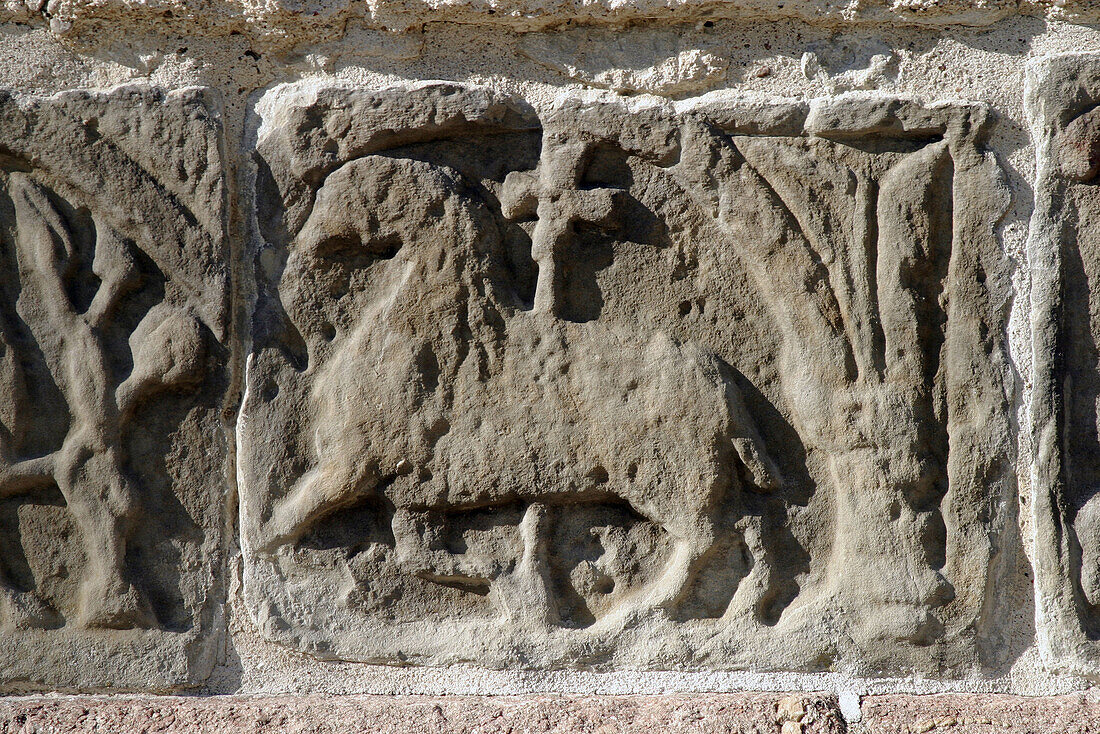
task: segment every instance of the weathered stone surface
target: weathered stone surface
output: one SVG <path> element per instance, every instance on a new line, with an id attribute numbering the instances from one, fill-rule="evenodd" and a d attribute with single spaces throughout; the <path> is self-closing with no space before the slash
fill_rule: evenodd
<path id="1" fill-rule="evenodd" d="M 934 105 L 881 96 L 771 105 L 715 95 L 687 105 L 566 100 L 544 111 L 485 89 L 442 84 L 364 91 L 303 84 L 274 89 L 259 104 L 254 226 L 258 289 L 245 397 L 238 433 L 245 605 L 265 637 L 327 659 L 436 664 L 470 661 L 485 665 L 699 667 L 890 672 L 995 669 L 1014 654 L 995 628 L 999 604 L 989 590 L 1015 545 L 1011 375 L 1004 345 L 1010 268 L 993 232 L 1010 201 L 998 164 L 982 144 L 988 113 L 981 105 Z"/>
<path id="2" fill-rule="evenodd" d="M 1100 389 L 1100 358 L 1096 347 L 1100 332 L 1100 302 L 1093 291 L 1100 272 L 1100 191 L 1096 187 L 1100 163 L 1100 129 L 1097 124 L 1100 99 L 1100 55 L 1069 55 L 1040 60 L 1029 69 L 1029 108 L 1039 156 L 1036 205 L 1031 223 L 1030 256 L 1035 265 L 1032 301 L 1035 384 L 1031 408 L 1035 446 L 1034 502 L 1035 560 L 1041 650 L 1052 667 L 1093 675 L 1100 674 L 1100 539 L 1100 436 L 1097 429 Z"/>
<path id="3" fill-rule="evenodd" d="M 944 694 L 919 696 L 893 695 L 863 697 L 859 725 L 848 729 L 868 734 L 994 734 L 1040 734 L 1048 732 L 1063 734 L 1094 734 L 1100 731 L 1100 703 L 1091 695 L 1026 697 L 992 694 Z"/>
<path id="4" fill-rule="evenodd" d="M 221 418 L 227 377 L 229 259 L 226 244 L 226 193 L 217 110 L 208 92 L 196 89 L 167 94 L 135 85 L 103 94 L 75 92 L 47 99 L 0 94 L 0 682 L 10 689 L 77 688 L 169 689 L 199 682 L 212 668 L 221 615 L 228 445 Z"/>
<path id="5" fill-rule="evenodd" d="M 1095 185 L 1100 134 L 1096 127 L 1096 101 L 1100 96 L 1100 60 L 1094 56 L 1071 56 L 1040 61 L 1029 70 L 1029 100 L 1033 128 L 1040 152 L 1035 213 L 1032 218 L 1030 256 L 1036 265 L 1033 291 L 1035 383 L 1031 408 L 1036 456 L 1034 518 L 1037 542 L 1035 548 L 1040 642 L 1050 665 L 1082 672 L 1100 672 L 1100 646 L 1094 642 L 1100 620 L 1094 608 L 1100 601 L 1100 498 L 1096 494 L 1096 481 L 1100 474 L 1100 440 L 1097 433 L 1097 398 L 1100 376 L 1096 344 L 1100 323 L 1090 285 L 1100 273 L 1100 243 L 1094 235 L 1100 202 Z"/>
<path id="6" fill-rule="evenodd" d="M 903 24 L 921 27 L 983 26 L 1007 19 L 1045 18 L 1095 23 L 1100 14 L 1091 0 L 866 0 L 856 3 L 845 0 L 586 0 L 371 0 L 359 3 L 332 0 L 5 0 L 0 3 L 0 22 L 39 23 L 60 36 L 94 43 L 97 35 L 121 25 L 160 33 L 223 36 L 244 33 L 260 44 L 282 45 L 340 37 L 349 21 L 388 31 L 405 32 L 422 28 L 426 23 L 452 23 L 521 32 L 561 28 L 574 24 L 620 27 L 636 24 L 705 22 L 717 19 L 754 20 L 795 20 L 828 27 L 860 27 Z"/>
<path id="7" fill-rule="evenodd" d="M 1047 54 L 1100 51 L 1099 4 L 1084 0 L 477 0 L 0 0 L 0 220 L 0 691 L 173 690 L 210 694 L 610 694 L 761 689 L 839 691 L 852 732 L 860 729 L 857 693 L 987 691 L 1062 694 L 1100 681 L 1097 381 L 1094 227 L 1100 159 L 1097 58 L 1063 55 L 1031 63 L 1030 93 L 1022 94 L 1028 60 Z M 959 699 L 959 711 L 890 719 L 882 728 L 973 727 L 980 700 Z M 128 411 L 134 384 L 157 390 Z"/>
<path id="8" fill-rule="evenodd" d="M 643 91 L 664 94 L 700 93 L 720 83 L 726 78 L 728 62 L 721 50 L 708 43 L 703 29 L 692 34 L 669 30 L 663 32 L 617 29 L 601 33 L 588 29 L 525 35 L 519 43 L 523 53 L 538 62 L 594 87 L 629 93 Z"/>
<path id="9" fill-rule="evenodd" d="M 1100 704 L 1093 694 L 1029 697 L 998 694 L 876 695 L 862 697 L 858 713 L 846 722 L 833 696 L 820 694 L 735 693 L 632 696 L 559 696 L 553 695 L 478 697 L 384 696 L 219 696 L 204 698 L 109 696 L 35 696 L 0 698 L 0 731 L 24 734 L 119 731 L 244 734 L 275 731 L 288 734 L 319 734 L 351 732 L 594 732 L 643 731 L 678 732 L 743 732 L 747 734 L 929 734 L 1095 734 L 1100 731 Z"/>
<path id="10" fill-rule="evenodd" d="M 110 731 L 225 733 L 241 734 L 278 731 L 282 734 L 318 734 L 354 732 L 421 732 L 440 734 L 451 732 L 569 732 L 644 731 L 708 733 L 741 732 L 788 734 L 793 729 L 803 734 L 838 734 L 846 730 L 831 697 L 813 694 L 769 694 L 747 693 L 718 695 L 617 696 L 595 697 L 537 696 L 513 697 L 321 697 L 317 696 L 180 698 L 170 697 L 25 697 L 0 699 L 0 730 L 23 734 Z"/>

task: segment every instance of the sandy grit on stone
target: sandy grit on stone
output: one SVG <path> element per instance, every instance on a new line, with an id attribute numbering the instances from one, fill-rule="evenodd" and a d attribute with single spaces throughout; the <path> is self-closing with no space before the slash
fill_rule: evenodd
<path id="1" fill-rule="evenodd" d="M 978 734 L 987 732 L 1089 734 L 1100 731 L 1100 704 L 1095 698 L 1082 695 L 1034 698 L 984 694 L 948 694 L 928 696 L 872 696 L 862 699 L 862 729 L 854 730 L 877 734 L 889 732 L 949 732 L 953 734 Z"/>
<path id="2" fill-rule="evenodd" d="M 814 694 L 790 695 L 749 693 L 736 695 L 583 697 L 538 696 L 534 697 L 324 697 L 314 696 L 261 698 L 227 697 L 196 698 L 174 697 L 20 697 L 0 700 L 0 731 L 23 734 L 85 732 L 193 732 L 197 734 L 269 732 L 320 734 L 358 732 L 482 732 L 570 732 L 657 731 L 672 734 L 680 732 L 736 732 L 828 734 L 846 731 L 832 698 Z"/>
<path id="3" fill-rule="evenodd" d="M 317 696 L 246 697 L 56 696 L 0 698 L 0 732 L 23 734 L 85 732 L 194 732 L 198 734 L 272 732 L 324 734 L 339 732 L 533 732 L 740 732 L 756 734 L 865 734 L 945 732 L 952 734 L 1038 734 L 1042 733 L 1089 734 L 1100 731 L 1100 702 L 1089 696 L 1031 697 L 990 694 L 898 695 L 864 697 L 859 720 L 845 721 L 833 696 L 826 694 L 739 693 L 690 695 L 578 697 L 546 696 L 468 697 L 368 696 L 329 697 Z"/>

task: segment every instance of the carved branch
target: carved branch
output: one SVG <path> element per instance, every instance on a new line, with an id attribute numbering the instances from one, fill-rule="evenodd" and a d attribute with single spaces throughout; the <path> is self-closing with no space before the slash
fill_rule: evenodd
<path id="1" fill-rule="evenodd" d="M 746 161 L 737 172 L 737 180 L 722 182 L 736 190 L 737 198 L 726 197 L 720 212 L 720 224 L 737 240 L 739 254 L 745 259 L 792 346 L 798 353 L 815 355 L 814 368 L 854 379 L 851 344 L 847 340 L 837 299 L 830 283 L 828 270 L 806 236 L 788 205 L 760 172 Z"/>
<path id="2" fill-rule="evenodd" d="M 946 270 L 946 262 L 937 258 L 937 239 L 945 238 L 950 244 L 951 231 L 943 231 L 937 220 L 943 213 L 936 210 L 934 193 L 938 176 L 949 162 L 947 144 L 941 141 L 909 155 L 887 173 L 882 182 L 877 215 L 880 223 L 880 241 L 877 285 L 885 344 L 885 376 L 892 381 L 919 389 L 927 389 L 926 372 L 929 367 L 927 351 L 929 337 L 923 333 L 929 326 L 940 327 L 934 322 L 937 298 Z M 946 315 L 940 312 L 940 317 L 946 322 Z"/>
<path id="3" fill-rule="evenodd" d="M 98 327 L 112 316 L 119 301 L 123 296 L 139 287 L 141 283 L 141 274 L 127 244 L 121 240 L 115 232 L 105 227 L 99 227 L 97 231 L 97 239 L 92 271 L 101 279 L 101 284 L 85 315 L 85 319 L 91 326 Z"/>
<path id="4" fill-rule="evenodd" d="M 60 214 L 49 199 L 43 188 L 23 174 L 12 174 L 10 190 L 15 209 L 18 237 L 23 246 L 19 248 L 20 261 L 24 268 L 31 290 L 37 292 L 37 300 L 49 313 L 52 318 L 62 322 L 70 322 L 77 316 L 64 287 L 65 265 L 59 254 L 73 255 L 72 236 Z"/>
<path id="5" fill-rule="evenodd" d="M 115 400 L 123 423 L 143 399 L 159 390 L 197 382 L 202 379 L 205 345 L 202 328 L 198 321 L 189 314 L 161 305 L 151 310 L 135 330 L 130 339 L 134 356 L 134 366 L 128 378 L 121 383 L 115 392 Z"/>

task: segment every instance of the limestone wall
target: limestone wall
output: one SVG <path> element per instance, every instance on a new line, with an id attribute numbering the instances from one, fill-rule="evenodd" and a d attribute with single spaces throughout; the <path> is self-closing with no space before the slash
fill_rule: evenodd
<path id="1" fill-rule="evenodd" d="M 0 678 L 4 692 L 608 694 L 796 690 L 856 694 L 991 691 L 1044 695 L 1086 690 L 1100 672 L 1100 303 L 1091 294 L 1100 263 L 1100 14 L 1089 2 L 764 3 L 746 0 L 289 3 L 7 1 L 0 9 Z"/>

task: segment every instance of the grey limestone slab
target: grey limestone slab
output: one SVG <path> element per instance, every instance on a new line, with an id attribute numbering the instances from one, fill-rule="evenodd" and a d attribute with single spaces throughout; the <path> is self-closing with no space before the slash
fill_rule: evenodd
<path id="1" fill-rule="evenodd" d="M 124 86 L 108 92 L 68 92 L 47 98 L 0 92 L 0 683 L 10 690 L 61 689 L 166 691 L 199 684 L 212 669 L 221 636 L 230 444 L 222 423 L 228 376 L 230 302 L 226 180 L 218 102 L 209 90 L 194 88 L 167 93 L 145 86 Z"/>
<path id="2" fill-rule="evenodd" d="M 474 663 L 487 666 L 840 670 L 875 673 L 996 671 L 1018 653 L 998 618 L 1031 600 L 1000 596 L 1018 554 L 1012 414 L 1013 377 L 1005 346 L 1012 268 L 995 234 L 1011 197 L 998 163 L 983 143 L 991 113 L 981 104 L 936 104 L 876 95 L 788 103 L 714 94 L 685 103 L 569 96 L 539 106 L 476 86 L 430 83 L 371 90 L 305 82 L 270 90 L 257 106 L 253 230 L 257 291 L 244 403 L 238 428 L 245 606 L 264 637 L 323 659 L 406 664 Z"/>

